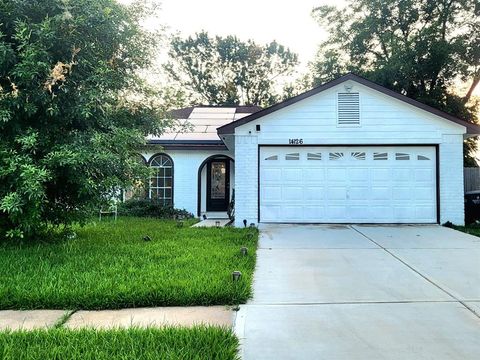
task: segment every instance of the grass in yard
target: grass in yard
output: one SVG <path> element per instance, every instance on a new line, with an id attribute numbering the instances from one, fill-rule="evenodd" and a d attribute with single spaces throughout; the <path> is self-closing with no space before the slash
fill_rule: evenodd
<path id="1" fill-rule="evenodd" d="M 467 225 L 465 226 L 454 226 L 454 229 L 473 235 L 478 236 L 480 237 L 480 225 Z"/>
<path id="2" fill-rule="evenodd" d="M 47 360 L 51 359 L 74 360 L 80 359 L 87 360 L 168 359 L 213 359 L 224 360 L 237 359 L 238 340 L 230 330 L 212 327 L 198 327 L 190 329 L 182 328 L 144 329 L 108 330 L 98 331 L 90 329 L 74 330 L 59 329 L 7 332 L 0 332 L 0 358 L 4 360 Z"/>
<path id="3" fill-rule="evenodd" d="M 0 244 L 0 309 L 34 309 L 38 308 L 95 309 L 149 306 L 169 306 L 234 304 L 244 302 L 250 297 L 258 234 L 256 229 L 214 228 L 191 228 L 188 221 L 183 228 L 177 228 L 175 221 L 137 218 L 120 218 L 117 222 L 109 221 L 95 223 L 76 229 L 78 237 L 70 240 L 22 245 Z M 241 281 L 235 283 L 230 279 L 233 270 L 242 271 Z M 243 246 L 248 247 L 248 256 L 242 256 L 239 249 Z M 150 237 L 152 241 L 143 241 L 145 234 Z"/>

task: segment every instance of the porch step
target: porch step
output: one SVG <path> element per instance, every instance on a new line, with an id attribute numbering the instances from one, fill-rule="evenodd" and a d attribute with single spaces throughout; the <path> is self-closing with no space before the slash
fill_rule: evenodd
<path id="1" fill-rule="evenodd" d="M 192 227 L 214 227 L 218 226 L 219 227 L 223 227 L 227 225 L 230 221 L 228 218 L 226 219 L 207 219 L 193 225 Z"/>

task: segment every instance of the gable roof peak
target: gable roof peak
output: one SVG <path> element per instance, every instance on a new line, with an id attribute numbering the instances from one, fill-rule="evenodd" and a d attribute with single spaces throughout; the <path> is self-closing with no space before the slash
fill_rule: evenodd
<path id="1" fill-rule="evenodd" d="M 466 127 L 468 134 L 480 135 L 480 125 L 475 124 L 458 118 L 450 114 L 396 92 L 352 72 L 349 73 L 325 83 L 303 93 L 276 104 L 233 122 L 217 128 L 218 135 L 233 134 L 235 128 L 279 110 L 312 96 L 322 92 L 349 80 L 352 80 L 360 84 L 413 106 L 450 121 Z"/>

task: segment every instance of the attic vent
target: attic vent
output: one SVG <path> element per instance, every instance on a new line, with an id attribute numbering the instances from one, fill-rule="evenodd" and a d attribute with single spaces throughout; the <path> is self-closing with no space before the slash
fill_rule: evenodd
<path id="1" fill-rule="evenodd" d="M 352 92 L 350 93 L 338 93 L 338 104 L 337 108 L 338 114 L 338 125 L 347 125 L 345 126 L 354 125 L 360 125 L 360 114 L 359 93 Z"/>

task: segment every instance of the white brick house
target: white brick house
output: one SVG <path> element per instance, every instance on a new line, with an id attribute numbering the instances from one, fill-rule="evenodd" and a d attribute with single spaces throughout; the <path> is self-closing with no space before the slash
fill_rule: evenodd
<path id="1" fill-rule="evenodd" d="M 256 107 L 236 107 L 229 108 L 205 107 L 182 109 L 173 114 L 193 125 L 193 131 L 182 133 L 171 133 L 148 140 L 152 149 L 143 153 L 146 163 L 156 165 L 161 173 L 151 184 L 150 195 L 164 199 L 178 208 L 184 208 L 198 216 L 224 216 L 234 188 L 235 192 L 235 225 L 265 222 L 300 223 L 442 223 L 450 221 L 456 224 L 464 224 L 463 181 L 463 139 L 480 134 L 480 127 L 403 96 L 353 74 L 349 74 L 305 93 L 263 110 Z"/>

